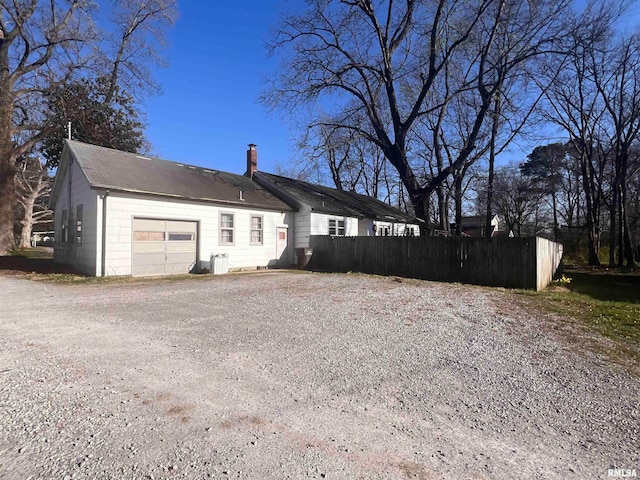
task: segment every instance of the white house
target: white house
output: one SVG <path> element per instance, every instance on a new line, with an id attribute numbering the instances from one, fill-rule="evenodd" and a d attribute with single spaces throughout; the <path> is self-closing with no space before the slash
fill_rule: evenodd
<path id="1" fill-rule="evenodd" d="M 138 155 L 72 141 L 66 141 L 51 197 L 54 213 L 55 237 L 54 262 L 71 264 L 74 268 L 91 275 L 159 275 L 190 272 L 208 266 L 211 254 L 228 254 L 229 268 L 261 267 L 274 266 L 281 262 L 288 265 L 292 256 L 288 251 L 288 231 L 292 216 L 291 208 L 247 177 Z"/>
<path id="2" fill-rule="evenodd" d="M 55 240 L 54 262 L 68 264 L 85 273 L 98 276 L 119 275 L 163 275 L 192 272 L 211 267 L 211 255 L 227 255 L 230 269 L 287 266 L 295 262 L 294 248 L 309 247 L 309 235 L 372 235 L 417 234 L 418 230 L 408 215 L 376 199 L 257 171 L 257 149 L 251 144 L 247 154 L 247 170 L 244 176 L 139 155 L 67 140 L 56 176 L 50 202 L 54 209 Z"/>
<path id="3" fill-rule="evenodd" d="M 252 178 L 258 183 L 289 204 L 295 210 L 292 235 L 294 248 L 309 247 L 309 235 L 362 236 L 418 235 L 420 230 L 411 216 L 372 197 L 335 189 L 298 180 L 257 171 L 255 171 Z"/>

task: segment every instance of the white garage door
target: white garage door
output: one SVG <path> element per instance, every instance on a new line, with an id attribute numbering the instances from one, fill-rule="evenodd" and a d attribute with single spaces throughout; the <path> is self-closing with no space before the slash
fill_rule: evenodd
<path id="1" fill-rule="evenodd" d="M 197 222 L 133 218 L 132 256 L 132 276 L 165 275 L 187 273 L 191 271 L 196 261 Z"/>

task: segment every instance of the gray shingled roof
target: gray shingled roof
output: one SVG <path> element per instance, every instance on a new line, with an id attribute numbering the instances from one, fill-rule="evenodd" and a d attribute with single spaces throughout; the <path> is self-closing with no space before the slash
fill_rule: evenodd
<path id="1" fill-rule="evenodd" d="M 67 141 L 67 146 L 87 177 L 92 187 L 117 191 L 148 194 L 193 200 L 231 204 L 238 206 L 281 210 L 290 210 L 289 206 L 252 180 L 244 176 L 125 152 L 74 141 Z M 240 201 L 240 190 L 244 199 Z"/>
<path id="2" fill-rule="evenodd" d="M 382 221 L 413 222 L 414 217 L 375 198 L 351 192 L 343 191 L 302 181 L 263 172 L 255 172 L 254 179 L 265 185 L 272 184 L 300 203 L 307 205 L 315 212 L 342 216 L 362 218 L 368 218 Z"/>

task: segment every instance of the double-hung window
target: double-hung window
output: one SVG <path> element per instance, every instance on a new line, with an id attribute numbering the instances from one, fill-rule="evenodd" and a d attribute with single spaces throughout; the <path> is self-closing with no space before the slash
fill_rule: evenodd
<path id="1" fill-rule="evenodd" d="M 83 237 L 83 205 L 81 204 L 76 207 L 76 244 L 81 246 Z"/>
<path id="2" fill-rule="evenodd" d="M 333 219 L 329 219 L 329 235 L 338 236 L 345 236 L 345 220 Z"/>
<path id="3" fill-rule="evenodd" d="M 233 213 L 220 213 L 220 245 L 233 245 L 235 240 L 235 222 Z"/>
<path id="4" fill-rule="evenodd" d="M 61 243 L 63 244 L 67 244 L 68 242 L 68 213 L 67 209 L 62 211 L 61 220 L 61 230 L 62 234 Z"/>
<path id="5" fill-rule="evenodd" d="M 252 215 L 250 220 L 251 224 L 250 229 L 250 245 L 263 245 L 263 217 L 258 215 Z"/>

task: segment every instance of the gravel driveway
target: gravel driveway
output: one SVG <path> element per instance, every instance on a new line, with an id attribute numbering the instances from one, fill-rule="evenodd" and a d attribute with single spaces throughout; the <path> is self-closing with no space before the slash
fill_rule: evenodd
<path id="1" fill-rule="evenodd" d="M 553 333 L 551 321 L 505 305 L 510 293 L 493 289 L 368 276 L 272 272 L 205 279 L 71 285 L 56 285 L 0 276 L 0 479 L 252 478 L 404 479 L 607 478 L 610 467 L 640 469 L 640 380 L 602 358 L 574 347 Z"/>

